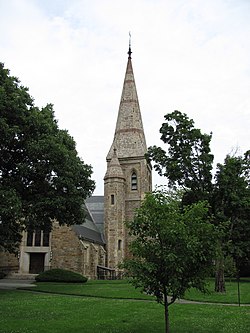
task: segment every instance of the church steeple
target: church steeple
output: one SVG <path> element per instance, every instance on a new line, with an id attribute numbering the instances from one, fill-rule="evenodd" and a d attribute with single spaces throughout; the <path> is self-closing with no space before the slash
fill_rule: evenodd
<path id="1" fill-rule="evenodd" d="M 118 158 L 122 158 L 142 156 L 146 153 L 147 149 L 139 103 L 136 87 L 133 70 L 131 58 L 131 46 L 129 43 L 128 59 L 120 104 L 119 108 L 118 115 L 114 137 L 112 145 L 107 156 L 108 161 L 112 158 L 114 147 L 116 147 L 117 153 Z"/>
<path id="2" fill-rule="evenodd" d="M 131 46 L 129 43 L 128 59 L 123 87 L 113 142 L 107 156 L 107 171 L 104 178 L 104 216 L 106 247 L 106 266 L 113 268 L 118 269 L 120 261 L 129 256 L 129 247 L 130 237 L 128 231 L 125 226 L 125 221 L 129 221 L 133 218 L 135 211 L 140 205 L 146 193 L 152 191 L 151 166 L 147 162 L 145 155 L 147 149 L 142 120 L 133 72 L 131 57 Z"/>

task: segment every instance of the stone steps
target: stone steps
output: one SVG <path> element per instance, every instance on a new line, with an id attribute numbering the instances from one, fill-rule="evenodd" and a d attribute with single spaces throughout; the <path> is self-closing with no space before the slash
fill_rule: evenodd
<path id="1" fill-rule="evenodd" d="M 35 280 L 35 277 L 39 274 L 29 274 L 15 273 L 12 273 L 8 274 L 6 278 L 10 279 L 19 280 Z"/>

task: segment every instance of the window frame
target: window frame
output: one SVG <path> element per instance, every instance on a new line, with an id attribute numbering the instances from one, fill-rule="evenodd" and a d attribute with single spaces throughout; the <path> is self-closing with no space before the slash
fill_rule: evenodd
<path id="1" fill-rule="evenodd" d="M 131 190 L 133 191 L 137 191 L 138 189 L 138 180 L 137 173 L 134 169 L 131 174 Z"/>

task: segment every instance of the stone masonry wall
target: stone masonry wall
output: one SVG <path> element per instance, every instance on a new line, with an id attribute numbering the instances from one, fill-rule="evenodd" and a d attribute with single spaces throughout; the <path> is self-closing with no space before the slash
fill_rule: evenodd
<path id="1" fill-rule="evenodd" d="M 52 253 L 51 268 L 59 268 L 71 270 L 77 272 L 82 273 L 83 259 L 83 252 L 80 245 L 79 240 L 75 232 L 69 227 L 65 226 L 61 226 L 56 222 L 54 224 L 51 239 L 51 249 Z"/>
<path id="2" fill-rule="evenodd" d="M 18 272 L 19 266 L 19 261 L 17 255 L 8 253 L 9 252 L 4 251 L 0 251 L 0 271 L 4 271 L 5 273 L 14 272 Z"/>
<path id="3" fill-rule="evenodd" d="M 84 240 L 80 240 L 74 230 L 70 227 L 65 226 L 61 226 L 57 223 L 55 223 L 53 229 L 51 239 L 51 247 L 52 255 L 51 268 L 56 268 L 67 269 L 81 274 L 91 279 L 97 279 L 97 265 L 103 266 L 105 263 L 105 252 L 102 246 L 98 244 L 94 244 L 88 241 Z"/>

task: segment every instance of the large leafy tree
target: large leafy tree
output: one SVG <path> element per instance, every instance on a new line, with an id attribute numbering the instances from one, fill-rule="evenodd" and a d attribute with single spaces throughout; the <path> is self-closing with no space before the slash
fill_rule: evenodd
<path id="1" fill-rule="evenodd" d="M 130 249 L 132 257 L 124 262 L 123 266 L 127 271 L 134 285 L 141 288 L 145 292 L 154 295 L 159 303 L 163 304 L 165 308 L 165 312 L 166 332 L 170 332 L 169 317 L 169 307 L 178 298 L 182 297 L 189 288 L 194 287 L 204 292 L 205 290 L 205 278 L 212 262 L 214 247 L 213 237 L 214 231 L 214 227 L 208 220 L 208 209 L 205 202 L 201 202 L 188 206 L 183 209 L 180 199 L 175 195 L 167 193 L 163 191 L 158 191 L 146 195 L 145 199 L 135 215 L 134 220 L 126 223 L 133 240 L 130 245 Z"/>
<path id="2" fill-rule="evenodd" d="M 244 157 L 240 156 L 232 156 L 228 155 L 225 159 L 224 164 L 218 164 L 215 179 L 212 204 L 214 208 L 215 222 L 222 227 L 220 228 L 223 230 L 221 242 L 224 248 L 223 252 L 230 255 L 234 258 L 238 271 L 239 271 L 242 264 L 250 260 L 250 202 L 249 159 L 249 152 L 247 152 Z M 218 278 L 223 280 L 223 275 Z M 221 286 L 216 286 L 219 291 Z"/>
<path id="3" fill-rule="evenodd" d="M 234 258 L 237 252 L 242 252 L 241 258 L 246 251 L 242 248 L 249 248 L 244 235 L 247 229 L 247 202 L 249 202 L 249 171 L 249 153 L 243 158 L 228 157 L 225 161 L 225 165 L 218 165 L 218 170 L 215 179 L 215 183 L 212 182 L 212 170 L 213 156 L 210 151 L 210 143 L 212 135 L 204 134 L 198 129 L 194 127 L 194 121 L 179 111 L 175 111 L 165 116 L 165 120 L 160 129 L 161 139 L 167 146 L 167 150 L 154 146 L 149 148 L 148 159 L 153 163 L 154 167 L 160 175 L 167 177 L 170 187 L 180 187 L 184 189 L 182 201 L 185 205 L 205 199 L 209 201 L 214 218 L 213 223 L 219 226 L 221 236 L 217 244 L 217 254 L 215 290 L 220 291 L 225 291 L 224 274 L 223 268 L 224 264 L 224 256 L 229 253 L 226 249 L 230 243 Z"/>
<path id="4" fill-rule="evenodd" d="M 83 205 L 84 199 L 94 191 L 94 182 L 91 178 L 92 170 L 91 166 L 84 163 L 77 154 L 75 142 L 66 130 L 60 130 L 55 119 L 52 105 L 48 105 L 40 110 L 36 107 L 26 88 L 22 86 L 17 78 L 10 76 L 9 71 L 0 63 L 0 246 L 10 251 L 14 251 L 21 238 L 20 232 L 24 228 L 34 229 L 39 228 L 50 230 L 53 220 L 57 220 L 61 224 L 69 225 L 82 223 L 84 216 L 84 209 Z"/>
<path id="5" fill-rule="evenodd" d="M 161 175 L 167 177 L 170 187 L 180 187 L 184 189 L 184 196 L 187 203 L 195 202 L 202 199 L 207 199 L 208 194 L 211 190 L 212 170 L 213 156 L 210 151 L 210 143 L 212 135 L 204 134 L 198 129 L 194 127 L 194 121 L 185 114 L 179 111 L 175 111 L 164 116 L 165 120 L 160 129 L 161 139 L 167 146 L 166 150 L 156 146 L 149 147 L 148 154 L 148 158 L 153 164 L 156 171 Z"/>

